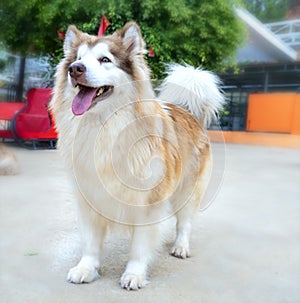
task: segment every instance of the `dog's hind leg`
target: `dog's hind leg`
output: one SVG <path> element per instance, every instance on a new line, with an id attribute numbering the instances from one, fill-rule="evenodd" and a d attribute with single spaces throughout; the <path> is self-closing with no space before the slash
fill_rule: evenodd
<path id="1" fill-rule="evenodd" d="M 184 202 L 184 198 L 190 194 L 189 200 L 184 207 L 179 210 L 176 214 L 177 223 L 176 226 L 176 239 L 174 244 L 170 251 L 170 254 L 176 257 L 186 259 L 184 258 L 190 257 L 190 253 L 189 240 L 192 227 L 192 221 L 194 216 L 199 208 L 200 203 L 203 198 L 205 191 L 209 181 L 211 170 L 211 163 L 209 156 L 205 158 L 205 161 L 201 168 L 197 183 L 193 184 L 192 182 L 190 187 L 186 186 L 186 191 L 176 197 L 176 198 Z"/>
<path id="2" fill-rule="evenodd" d="M 126 269 L 122 276 L 120 280 L 121 287 L 130 290 L 137 290 L 143 287 L 147 284 L 146 276 L 147 272 L 147 268 L 160 239 L 159 226 L 157 225 L 153 225 L 149 226 L 137 226 L 133 228 L 131 248 L 130 259 L 127 264 Z"/>
<path id="3" fill-rule="evenodd" d="M 82 249 L 82 257 L 80 261 L 77 266 L 71 268 L 68 274 L 68 281 L 74 283 L 86 283 L 91 282 L 99 278 L 100 258 L 107 227 L 107 225 L 103 218 L 101 217 L 89 207 L 85 201 L 81 201 L 79 205 L 80 210 L 79 214 L 80 214 L 79 220 L 81 233 Z"/>
<path id="4" fill-rule="evenodd" d="M 193 214 L 190 205 L 186 205 L 184 208 L 179 211 L 176 215 L 177 220 L 176 227 L 176 239 L 174 244 L 170 251 L 170 254 L 176 257 L 185 259 L 186 258 L 190 256 L 189 240 L 192 226 L 192 220 Z"/>

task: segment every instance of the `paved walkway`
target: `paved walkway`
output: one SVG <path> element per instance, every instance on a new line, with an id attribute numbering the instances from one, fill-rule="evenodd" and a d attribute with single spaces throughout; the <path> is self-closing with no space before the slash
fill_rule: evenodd
<path id="1" fill-rule="evenodd" d="M 200 303 L 223 302 L 264 302 L 300 302 L 300 154 L 299 150 L 228 144 L 226 148 L 226 167 L 222 186 L 212 204 L 204 211 L 198 214 L 194 224 L 191 242 L 192 258 L 185 260 L 178 260 L 168 255 L 167 251 L 174 237 L 174 232 L 168 236 L 165 244 L 151 268 L 149 275 L 151 282 L 146 288 L 137 292 L 128 292 L 119 288 L 118 281 L 125 267 L 129 248 L 126 235 L 119 234 L 106 241 L 106 256 L 103 261 L 100 279 L 91 284 L 78 285 L 70 284 L 66 281 L 67 270 L 75 264 L 80 255 L 79 242 L 72 191 L 61 160 L 57 151 L 33 151 L 12 147 L 21 164 L 21 173 L 16 176 L 0 176 L 0 302 L 73 302 L 160 302 L 164 303 L 189 302 Z M 218 144 L 214 144 L 216 150 L 222 150 Z"/>

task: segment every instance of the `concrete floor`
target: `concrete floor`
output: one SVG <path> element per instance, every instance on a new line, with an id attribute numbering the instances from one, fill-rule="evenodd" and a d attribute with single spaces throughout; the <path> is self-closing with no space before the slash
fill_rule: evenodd
<path id="1" fill-rule="evenodd" d="M 75 216 L 75 208 L 71 187 L 61 159 L 57 151 L 49 150 L 32 151 L 15 147 L 11 147 L 17 156 L 21 166 L 21 173 L 16 176 L 0 176 L 0 302 L 7 302 L 137 302 L 196 302 L 240 302 L 279 302 L 300 302 L 300 150 L 271 148 L 255 146 L 230 145 L 226 146 L 226 162 L 222 185 L 220 189 L 215 184 L 214 188 L 218 193 L 207 209 L 199 213 L 195 219 L 191 241 L 192 258 L 185 260 L 180 260 L 168 255 L 167 251 L 173 241 L 174 233 L 170 234 L 149 273 L 150 284 L 145 288 L 135 293 L 120 289 L 118 281 L 125 267 L 129 249 L 127 237 L 119 233 L 106 241 L 106 252 L 101 273 L 101 278 L 91 284 L 76 285 L 66 282 L 67 270 L 76 264 L 80 256 L 79 239 Z M 223 161 L 221 156 L 216 175 L 223 175 Z M 223 147 L 215 143 L 215 151 L 223 154 Z"/>

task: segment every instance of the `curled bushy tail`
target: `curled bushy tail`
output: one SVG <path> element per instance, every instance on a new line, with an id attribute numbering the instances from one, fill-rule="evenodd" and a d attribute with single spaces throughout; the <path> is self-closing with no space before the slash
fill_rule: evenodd
<path id="1" fill-rule="evenodd" d="M 160 99 L 184 108 L 194 115 L 202 120 L 205 126 L 208 126 L 221 108 L 225 101 L 224 96 L 220 91 L 218 87 L 220 84 L 219 78 L 211 72 L 196 68 L 187 65 L 183 66 L 177 64 L 169 65 L 168 75 L 160 87 L 159 99 Z"/>

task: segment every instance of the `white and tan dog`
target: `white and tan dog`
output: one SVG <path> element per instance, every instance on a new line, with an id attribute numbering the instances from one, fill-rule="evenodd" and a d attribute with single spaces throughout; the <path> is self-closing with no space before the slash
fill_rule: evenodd
<path id="1" fill-rule="evenodd" d="M 78 198 L 79 222 L 82 235 L 82 258 L 78 265 L 69 271 L 68 280 L 74 283 L 90 282 L 99 277 L 101 251 L 107 229 L 116 223 L 129 226 L 132 237 L 130 259 L 120 281 L 121 287 L 135 290 L 145 285 L 147 270 L 151 257 L 161 241 L 160 222 L 174 214 L 177 219 L 177 236 L 170 254 L 180 258 L 190 257 L 189 240 L 192 218 L 198 207 L 207 185 L 211 169 L 210 145 L 205 128 L 223 104 L 223 96 L 218 89 L 218 79 L 212 73 L 187 66 L 171 65 L 168 75 L 162 86 L 157 100 L 151 84 L 148 68 L 143 58 L 144 44 L 139 27 L 136 23 L 130 22 L 122 29 L 109 36 L 101 37 L 92 36 L 80 31 L 74 26 L 70 26 L 66 34 L 64 45 L 65 56 L 57 68 L 56 81 L 51 107 L 55 116 L 59 136 L 58 147 L 73 172 Z"/>

